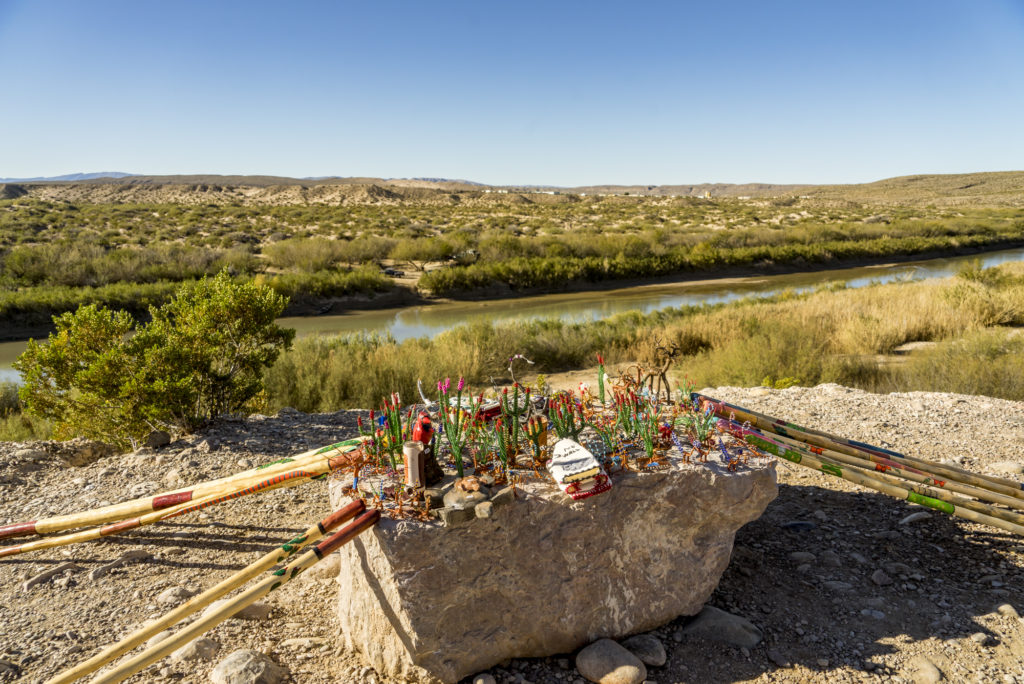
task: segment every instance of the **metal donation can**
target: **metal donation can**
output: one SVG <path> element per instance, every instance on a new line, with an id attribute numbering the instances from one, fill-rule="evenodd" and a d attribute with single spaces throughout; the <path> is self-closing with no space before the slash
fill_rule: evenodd
<path id="1" fill-rule="evenodd" d="M 417 440 L 410 440 L 403 443 L 403 460 L 405 475 L 404 485 L 415 489 L 419 489 L 425 486 L 424 460 L 423 456 L 424 444 Z"/>

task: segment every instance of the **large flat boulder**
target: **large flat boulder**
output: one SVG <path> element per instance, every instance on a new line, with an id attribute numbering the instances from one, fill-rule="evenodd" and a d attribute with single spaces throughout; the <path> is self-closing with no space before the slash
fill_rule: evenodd
<path id="1" fill-rule="evenodd" d="M 571 652 L 599 638 L 619 638 L 653 629 L 679 616 L 697 614 L 712 593 L 728 563 L 736 529 L 759 516 L 777 493 L 774 463 L 752 463 L 732 473 L 716 462 L 690 464 L 677 460 L 657 472 L 614 472 L 612 491 L 575 502 L 549 482 L 535 481 L 517 488 L 517 498 L 452 527 L 433 521 L 386 519 L 342 549 L 338 608 L 343 645 L 361 652 L 379 673 L 399 680 L 448 684 L 513 657 L 536 657 Z M 336 509 L 349 501 L 336 481 L 330 487 L 331 503 Z"/>

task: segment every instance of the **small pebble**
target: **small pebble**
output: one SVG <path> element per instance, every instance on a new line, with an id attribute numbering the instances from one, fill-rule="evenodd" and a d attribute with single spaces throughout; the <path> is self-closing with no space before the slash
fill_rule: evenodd
<path id="1" fill-rule="evenodd" d="M 837 568 L 842 566 L 842 562 L 840 556 L 835 552 L 831 550 L 827 550 L 821 553 L 820 560 L 823 566 Z"/>
<path id="2" fill-rule="evenodd" d="M 785 668 L 789 667 L 789 662 L 777 649 L 768 649 L 766 654 L 769 659 L 780 668 Z"/>
<path id="3" fill-rule="evenodd" d="M 893 580 L 882 570 L 878 568 L 871 576 L 872 582 L 879 586 L 884 586 L 892 584 Z"/>
<path id="4" fill-rule="evenodd" d="M 931 514 L 921 511 L 909 515 L 900 520 L 899 525 L 907 525 L 916 522 L 925 520 L 930 518 Z"/>
<path id="5" fill-rule="evenodd" d="M 917 684 L 935 684 L 943 679 L 943 674 L 934 663 L 924 656 L 919 656 L 916 660 L 916 670 L 913 676 L 913 681 Z"/>
<path id="6" fill-rule="evenodd" d="M 1014 606 L 1008 603 L 1005 603 L 998 606 L 996 610 L 1000 615 L 1007 617 L 1014 618 L 1018 618 L 1020 617 L 1017 611 Z"/>
<path id="7" fill-rule="evenodd" d="M 993 644 L 993 640 L 991 636 L 983 632 L 976 632 L 970 636 L 970 639 L 977 644 L 983 646 L 987 646 Z"/>

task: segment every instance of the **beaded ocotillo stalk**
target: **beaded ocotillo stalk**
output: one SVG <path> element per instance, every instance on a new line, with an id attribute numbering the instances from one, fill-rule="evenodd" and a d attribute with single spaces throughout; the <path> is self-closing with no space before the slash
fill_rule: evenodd
<path id="1" fill-rule="evenodd" d="M 328 516 L 304 532 L 218 584 L 192 598 L 165 615 L 103 650 L 89 659 L 49 680 L 46 684 L 68 684 L 93 672 L 157 634 L 180 622 L 251 579 L 262 572 L 291 557 L 305 546 L 318 541 L 337 527 L 365 511 L 365 503 L 361 500 L 356 500 Z"/>
<path id="2" fill-rule="evenodd" d="M 809 445 L 789 437 L 773 434 L 773 439 L 778 442 L 857 467 L 872 469 L 878 472 L 890 474 L 927 486 L 948 490 L 972 496 L 981 500 L 1000 504 L 1020 510 L 1024 510 L 1024 500 L 946 478 L 942 478 L 923 469 L 900 463 L 888 458 L 865 453 L 860 456 L 853 456 L 825 448 Z"/>
<path id="3" fill-rule="evenodd" d="M 326 474 L 317 472 L 298 470 L 275 475 L 255 484 L 222 494 L 212 494 L 197 501 L 182 503 L 170 508 L 104 525 L 100 527 L 42 539 L 17 545 L 0 548 L 0 558 L 40 550 L 103 538 L 201 510 L 218 504 L 245 496 L 281 488 L 297 486 Z M 342 462 L 338 460 L 331 460 L 340 467 Z"/>

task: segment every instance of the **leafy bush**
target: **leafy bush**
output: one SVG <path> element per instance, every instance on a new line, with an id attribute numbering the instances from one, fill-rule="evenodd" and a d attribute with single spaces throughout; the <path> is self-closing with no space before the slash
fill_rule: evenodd
<path id="1" fill-rule="evenodd" d="M 405 239 L 400 241 L 391 249 L 389 257 L 397 262 L 408 262 L 414 269 L 422 270 L 427 263 L 441 261 L 451 256 L 454 250 L 453 246 L 446 241 L 433 237 L 423 237 L 425 238 Z"/>
<path id="2" fill-rule="evenodd" d="M 380 273 L 378 269 L 370 266 L 364 266 L 351 271 L 321 271 L 310 273 L 288 273 L 270 277 L 258 276 L 257 282 L 264 283 L 279 294 L 294 299 L 300 297 L 323 298 L 359 293 L 366 294 L 385 291 L 393 287 L 392 281 Z"/>
<path id="3" fill-rule="evenodd" d="M 18 393 L 19 387 L 15 382 L 0 382 L 0 441 L 24 441 L 36 439 L 48 439 L 51 435 L 52 427 L 47 420 L 23 413 L 23 407 Z"/>
<path id="4" fill-rule="evenodd" d="M 958 339 L 944 341 L 931 349 L 912 355 L 907 363 L 889 370 L 872 388 L 881 391 L 907 391 L 911 390 L 953 392 L 972 395 L 982 395 L 1019 401 L 1024 400 L 1024 337 L 1014 330 L 993 329 L 976 331 Z"/>
<path id="5" fill-rule="evenodd" d="M 266 287 L 251 283 L 236 283 L 224 272 L 181 288 L 167 304 L 149 309 L 153 321 L 138 326 L 131 314 L 90 305 L 54 318 L 57 330 L 42 344 L 32 341 L 14 365 L 25 378 L 20 393 L 26 412 L 52 420 L 57 438 L 82 435 L 122 446 L 134 443 L 154 428 L 188 432 L 216 415 L 250 410 L 263 394 L 262 373 L 290 344 L 295 331 L 281 329 L 274 322 L 286 306 L 286 299 Z"/>
<path id="6" fill-rule="evenodd" d="M 14 382 L 0 382 L 0 418 L 4 418 L 10 415 L 21 412 L 21 403 L 18 394 L 18 385 Z"/>
<path id="7" fill-rule="evenodd" d="M 274 266 L 285 269 L 293 269 L 301 271 L 320 271 L 330 268 L 343 259 L 344 255 L 344 243 L 322 238 L 296 238 L 274 243 L 263 248 L 263 252 Z"/>

